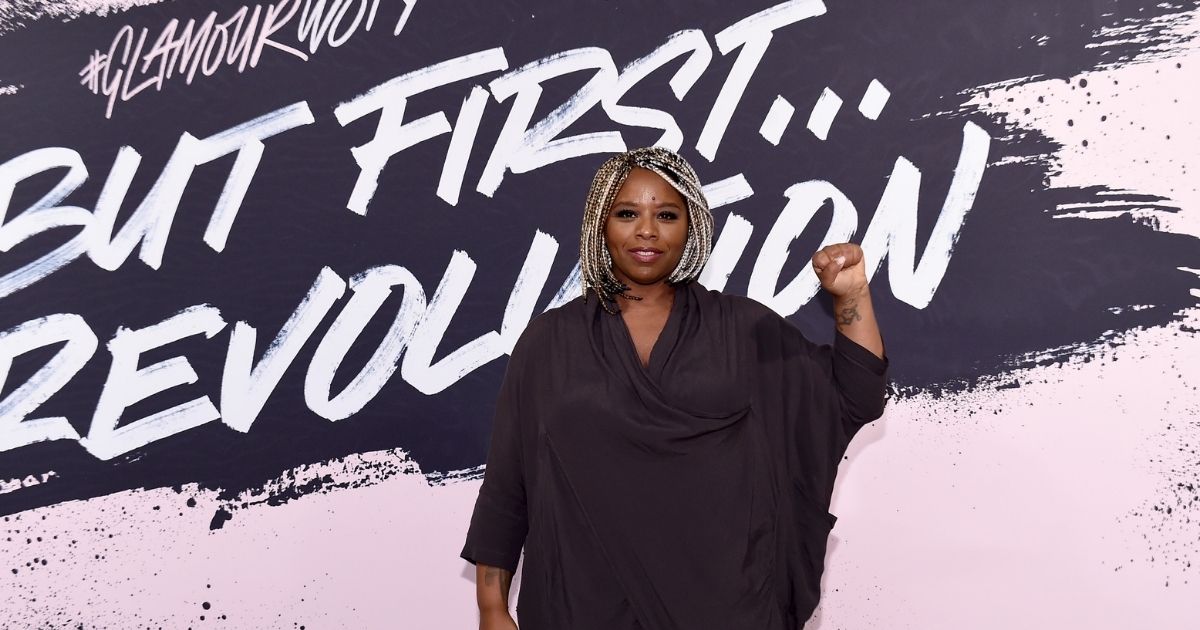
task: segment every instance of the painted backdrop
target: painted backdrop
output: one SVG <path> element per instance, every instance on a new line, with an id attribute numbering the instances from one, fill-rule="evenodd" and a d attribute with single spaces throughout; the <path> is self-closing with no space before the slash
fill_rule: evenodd
<path id="1" fill-rule="evenodd" d="M 1200 246 L 1200 3 L 1127 0 L 681 2 L 377 0 L 10 0 L 0 3 L 0 610 L 5 627 L 470 628 L 475 624 L 473 569 L 457 557 L 482 472 L 495 393 L 511 346 L 531 317 L 578 295 L 577 234 L 589 178 L 608 153 L 656 143 L 681 150 L 705 180 L 720 232 L 702 283 L 763 301 L 821 343 L 832 340 L 832 314 L 805 262 L 821 244 L 849 240 L 863 244 L 892 369 L 892 399 L 884 418 L 860 434 L 841 470 L 823 602 L 808 628 L 1194 628 L 1200 615 Z"/>

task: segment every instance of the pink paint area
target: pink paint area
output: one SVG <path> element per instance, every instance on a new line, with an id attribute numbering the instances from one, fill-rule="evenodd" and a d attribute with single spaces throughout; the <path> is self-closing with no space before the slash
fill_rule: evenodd
<path id="1" fill-rule="evenodd" d="M 831 545 L 822 607 L 808 628 L 1131 628 L 1190 628 L 1200 607 L 1200 469 L 1194 461 L 1200 437 L 1200 374 L 1189 367 L 1200 354 L 1200 311 L 1192 310 L 1168 327 L 1128 332 L 1104 343 L 1077 348 L 1065 365 L 1014 370 L 978 388 L 940 399 L 927 394 L 892 401 L 884 418 L 861 433 L 842 472 L 833 508 L 839 519 Z M 19 627 L 132 627 L 136 626 L 262 628 L 472 628 L 476 622 L 472 567 L 458 558 L 479 481 L 431 485 L 402 451 L 371 453 L 291 470 L 261 492 L 249 492 L 229 505 L 194 487 L 126 492 L 24 512 L 5 521 L 0 615 Z M 273 507 L 264 502 L 266 494 L 328 476 L 330 488 Z M 233 506 L 232 518 L 215 531 L 208 528 L 215 512 Z"/>
<path id="2" fill-rule="evenodd" d="M 1099 185 L 1111 189 L 1094 202 L 1066 204 L 1055 209 L 1055 216 L 1067 219 L 1132 219 L 1160 230 L 1200 237 L 1200 121 L 1200 91 L 1196 84 L 1200 69 L 1200 8 L 1171 19 L 1164 33 L 1174 44 L 1152 48 L 1142 57 L 1064 79 L 1018 80 L 977 88 L 966 105 L 998 118 L 1017 135 L 1034 129 L 1063 146 L 1050 156 L 1037 156 L 1051 163 L 1050 186 L 1056 188 L 1082 188 Z M 1136 29 L 1109 33 L 1108 37 L 1136 41 L 1145 35 Z M 1161 202 L 1146 201 L 1145 194 L 1164 198 Z M 1103 38 L 1094 45 L 1103 46 Z"/>
<path id="3" fill-rule="evenodd" d="M 970 628 L 976 630 L 1019 628 L 1194 628 L 1200 613 L 1200 404 L 1195 357 L 1200 356 L 1200 310 L 1190 310 L 1171 326 L 1123 333 L 1114 341 L 1081 348 L 1067 364 L 1012 371 L 977 389 L 940 400 L 928 394 L 893 402 L 883 419 L 858 437 L 842 470 L 833 510 L 839 517 L 827 562 L 823 604 L 808 628 Z"/>
<path id="4" fill-rule="evenodd" d="M 123 492 L 87 501 L 68 502 L 7 517 L 2 552 L 0 615 L 7 627 L 131 627 L 322 628 L 469 628 L 477 624 L 472 568 L 458 557 L 478 487 L 478 480 L 433 487 L 401 453 L 371 453 L 361 457 L 397 470 L 382 483 L 312 495 L 273 508 L 261 503 L 238 511 L 219 530 L 208 529 L 215 512 L 224 506 L 211 491 L 159 489 Z M 346 460 L 289 472 L 299 484 L 315 476 L 346 474 Z"/>

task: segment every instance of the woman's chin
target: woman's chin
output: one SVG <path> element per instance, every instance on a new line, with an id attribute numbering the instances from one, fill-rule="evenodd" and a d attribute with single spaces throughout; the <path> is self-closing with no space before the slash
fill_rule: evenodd
<path id="1" fill-rule="evenodd" d="M 651 265 L 642 265 L 635 263 L 627 265 L 614 266 L 614 271 L 620 280 L 634 288 L 639 286 L 647 287 L 665 283 L 678 262 L 668 265 L 661 264 Z"/>
<path id="2" fill-rule="evenodd" d="M 627 276 L 632 283 L 631 287 L 635 288 L 639 286 L 646 287 L 657 285 L 666 282 L 669 274 L 635 274 Z"/>

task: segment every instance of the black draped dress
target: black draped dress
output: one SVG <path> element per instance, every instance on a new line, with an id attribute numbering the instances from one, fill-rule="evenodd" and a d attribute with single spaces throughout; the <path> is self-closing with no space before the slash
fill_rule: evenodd
<path id="1" fill-rule="evenodd" d="M 515 345 L 498 398 L 486 470 L 461 557 L 514 572 L 525 548 L 517 615 L 522 630 L 768 630 L 801 628 L 817 605 L 828 535 L 836 519 L 828 511 L 838 464 L 857 429 L 883 414 L 887 363 L 837 331 L 833 345 L 815 345 L 790 323 L 753 299 L 710 291 L 694 282 L 679 286 L 667 321 L 644 368 L 621 316 L 607 313 L 596 298 L 579 299 L 535 317 Z"/>

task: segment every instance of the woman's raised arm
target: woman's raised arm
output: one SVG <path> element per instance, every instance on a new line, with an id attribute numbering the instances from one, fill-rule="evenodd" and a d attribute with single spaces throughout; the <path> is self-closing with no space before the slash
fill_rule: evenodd
<path id="1" fill-rule="evenodd" d="M 812 265 L 823 288 L 834 297 L 835 324 L 838 331 L 859 345 L 871 351 L 877 357 L 884 358 L 883 342 L 873 308 L 865 271 L 865 259 L 861 246 L 851 243 L 840 243 L 826 246 L 812 256 Z"/>

